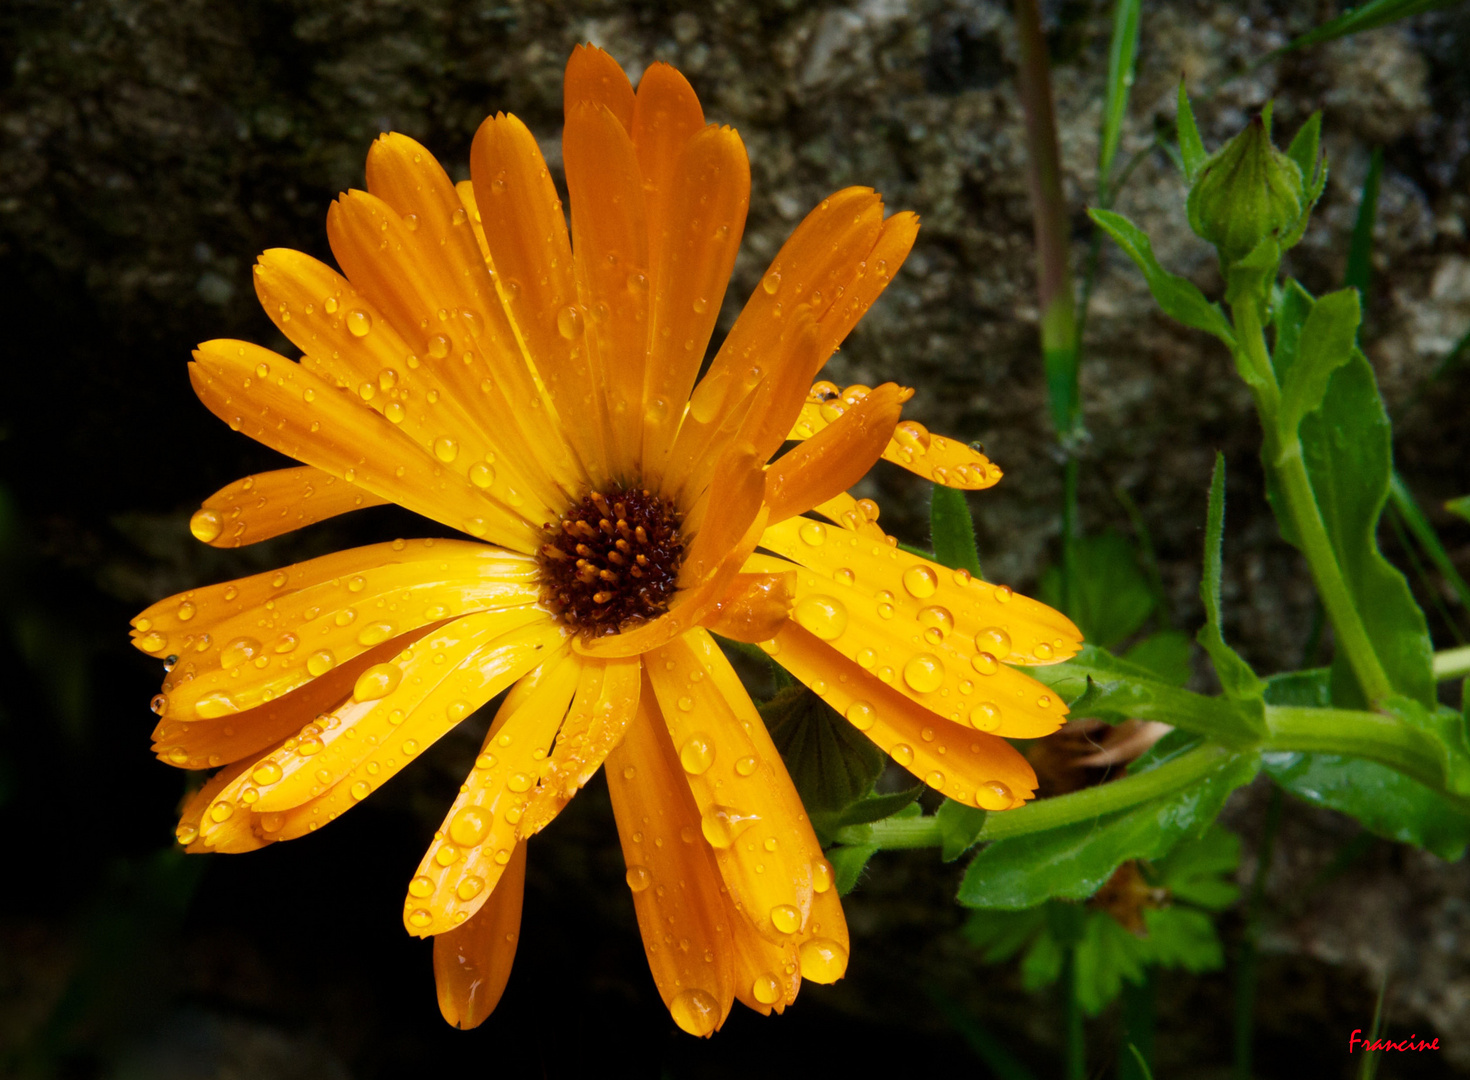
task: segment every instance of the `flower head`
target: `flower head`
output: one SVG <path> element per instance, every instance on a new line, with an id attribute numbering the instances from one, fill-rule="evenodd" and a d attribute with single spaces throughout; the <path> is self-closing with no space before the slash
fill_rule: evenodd
<path id="1" fill-rule="evenodd" d="M 235 482 L 206 501 L 190 528 L 216 547 L 248 543 L 361 507 L 393 502 L 473 538 L 376 544 L 169 598 L 134 620 L 136 646 L 169 662 L 154 740 L 161 759 L 186 769 L 219 768 L 187 804 L 177 836 L 192 851 L 242 852 L 312 832 L 356 806 L 461 720 L 506 689 L 480 755 L 408 885 L 403 917 L 411 934 L 432 936 L 443 1014 L 466 1028 L 488 1016 L 506 983 L 519 921 L 527 841 L 604 765 L 638 917 L 657 987 L 681 1028 L 708 1035 L 737 1000 L 766 1014 L 793 1001 L 802 978 L 829 983 L 845 970 L 848 935 L 829 866 L 755 707 L 711 634 L 756 643 L 931 787 L 968 804 L 1003 811 L 1032 795 L 1036 776 L 1003 736 L 1041 736 L 1059 725 L 1066 708 L 1015 666 L 1066 659 L 1079 644 L 1075 627 L 1045 606 L 900 551 L 876 524 L 878 508 L 845 493 L 881 455 L 954 487 L 986 488 L 1001 475 L 981 454 L 899 418 L 907 390 L 811 382 L 900 266 L 917 232 L 913 214 L 888 216 L 872 190 L 850 187 L 821 202 L 783 247 L 701 379 L 699 373 L 743 230 L 750 176 L 736 132 L 706 122 L 690 85 L 667 64 L 648 68 L 636 92 L 605 52 L 579 47 L 567 67 L 564 151 L 572 230 L 534 138 L 513 115 L 487 118 L 472 144 L 470 181 L 455 186 L 426 149 L 400 134 L 380 137 L 367 158 L 368 191 L 343 194 L 328 214 L 328 234 L 342 273 L 293 250 L 266 251 L 254 276 L 265 311 L 302 354 L 298 362 L 240 340 L 202 343 L 189 370 L 200 399 L 228 424 L 304 464 Z"/>

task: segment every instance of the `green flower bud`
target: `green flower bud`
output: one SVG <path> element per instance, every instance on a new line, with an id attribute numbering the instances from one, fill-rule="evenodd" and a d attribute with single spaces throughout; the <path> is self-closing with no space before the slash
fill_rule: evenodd
<path id="1" fill-rule="evenodd" d="M 1315 200 L 1306 190 L 1300 165 L 1271 145 L 1268 120 L 1258 115 L 1252 123 L 1205 162 L 1187 200 L 1188 219 L 1193 232 L 1215 245 L 1225 268 L 1246 257 L 1263 239 L 1274 238 L 1285 248 L 1296 242 L 1302 231 L 1297 227 Z"/>

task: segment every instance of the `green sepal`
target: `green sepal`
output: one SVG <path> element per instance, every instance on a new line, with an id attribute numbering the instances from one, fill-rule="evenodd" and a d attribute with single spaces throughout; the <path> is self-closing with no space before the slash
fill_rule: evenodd
<path id="1" fill-rule="evenodd" d="M 1177 130 L 1179 150 L 1186 184 L 1193 186 L 1208 160 L 1208 156 L 1201 139 L 1186 89 L 1185 82 L 1181 79 L 1178 90 Z"/>
<path id="2" fill-rule="evenodd" d="M 1242 657 L 1224 641 L 1222 632 L 1220 587 L 1222 572 L 1222 549 L 1224 518 L 1225 463 L 1223 455 L 1217 452 L 1212 478 L 1208 505 L 1203 570 L 1200 592 L 1206 614 L 1206 624 L 1198 631 L 1197 639 L 1209 655 L 1225 695 L 1234 699 L 1260 699 L 1263 695 L 1265 686 Z"/>
<path id="3" fill-rule="evenodd" d="M 930 511 L 931 539 L 935 561 L 950 568 L 967 570 L 974 578 L 984 580 L 979 559 L 973 519 L 963 491 L 936 484 L 932 486 Z"/>
<path id="4" fill-rule="evenodd" d="M 877 747 L 804 686 L 794 686 L 781 691 L 758 709 L 810 815 L 839 812 L 864 798 L 886 766 L 886 757 Z"/>
<path id="5" fill-rule="evenodd" d="M 1300 238 L 1299 226 L 1308 212 L 1304 172 L 1293 159 L 1272 146 L 1270 131 L 1270 105 L 1265 111 L 1209 158 L 1191 187 L 1185 207 L 1191 230 L 1217 248 L 1222 266 L 1229 269 L 1255 249 L 1262 240 L 1274 239 L 1283 250 Z"/>
<path id="6" fill-rule="evenodd" d="M 826 855 L 833 868 L 835 882 L 839 895 L 848 895 L 856 885 L 868 862 L 880 849 L 875 846 L 842 846 L 828 849 Z"/>
<path id="7" fill-rule="evenodd" d="M 1211 303 L 1197 287 L 1187 279 L 1164 270 L 1157 260 L 1147 235 L 1122 214 L 1090 207 L 1088 214 L 1131 258 L 1143 274 L 1153 296 L 1165 314 L 1186 325 L 1212 334 L 1233 350 L 1235 345 L 1235 337 L 1230 324 L 1217 304 Z"/>
<path id="8" fill-rule="evenodd" d="M 1279 423 L 1280 436 L 1284 443 L 1294 442 L 1301 419 L 1321 407 L 1332 374 L 1352 358 L 1361 317 L 1360 298 L 1357 289 L 1349 288 L 1320 297 L 1311 307 L 1300 333 L 1295 362 L 1282 384 Z"/>
<path id="9" fill-rule="evenodd" d="M 944 862 L 952 862 L 969 850 L 976 842 L 987 818 L 987 811 L 961 803 L 947 798 L 940 806 L 934 816 L 941 835 L 941 857 Z"/>

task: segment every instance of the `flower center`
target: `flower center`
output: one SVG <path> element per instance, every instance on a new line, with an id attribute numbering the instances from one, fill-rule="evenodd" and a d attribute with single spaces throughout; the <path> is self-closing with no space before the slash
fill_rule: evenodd
<path id="1" fill-rule="evenodd" d="M 679 532 L 680 516 L 671 504 L 648 490 L 634 487 L 604 493 L 594 491 L 566 512 L 561 522 L 544 525 L 547 538 L 540 555 L 542 599 L 568 626 L 591 637 L 615 633 L 663 615 L 675 590 L 685 546 Z"/>

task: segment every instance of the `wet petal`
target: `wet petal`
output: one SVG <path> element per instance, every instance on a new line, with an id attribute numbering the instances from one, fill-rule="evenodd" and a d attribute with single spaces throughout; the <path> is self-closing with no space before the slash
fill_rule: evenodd
<path id="1" fill-rule="evenodd" d="M 219 548 L 239 547 L 265 540 L 353 510 L 387 504 L 387 500 L 312 467 L 304 466 L 254 474 L 228 485 L 204 501 L 201 510 L 191 517 L 190 528 L 195 538 Z"/>
<path id="2" fill-rule="evenodd" d="M 623 742 L 607 758 L 607 779 L 634 904 L 649 965 L 661 996 L 679 1027 L 696 1036 L 709 1035 L 724 1022 L 734 996 L 731 928 L 720 873 L 700 829 L 700 816 L 662 722 L 652 691 L 646 688 Z"/>
<path id="3" fill-rule="evenodd" d="M 605 51 L 590 44 L 574 46 L 564 74 L 564 112 L 569 115 L 577 103 L 588 102 L 605 107 L 616 117 L 625 130 L 632 131 L 635 95 L 628 77 L 616 60 Z"/>
<path id="4" fill-rule="evenodd" d="M 526 855 L 524 845 L 516 846 L 494 892 L 474 916 L 461 925 L 435 937 L 433 959 L 436 987 L 441 1013 L 451 1026 L 466 1030 L 479 1026 L 494 1010 L 503 993 L 510 974 L 519 937 L 523 902 Z"/>
<path id="5" fill-rule="evenodd" d="M 900 415 L 899 392 L 895 384 L 883 384 L 850 407 L 836 422 L 774 462 L 766 474 L 766 500 L 771 508 L 771 523 L 777 523 L 826 501 L 854 486 L 867 472 L 888 442 Z"/>

